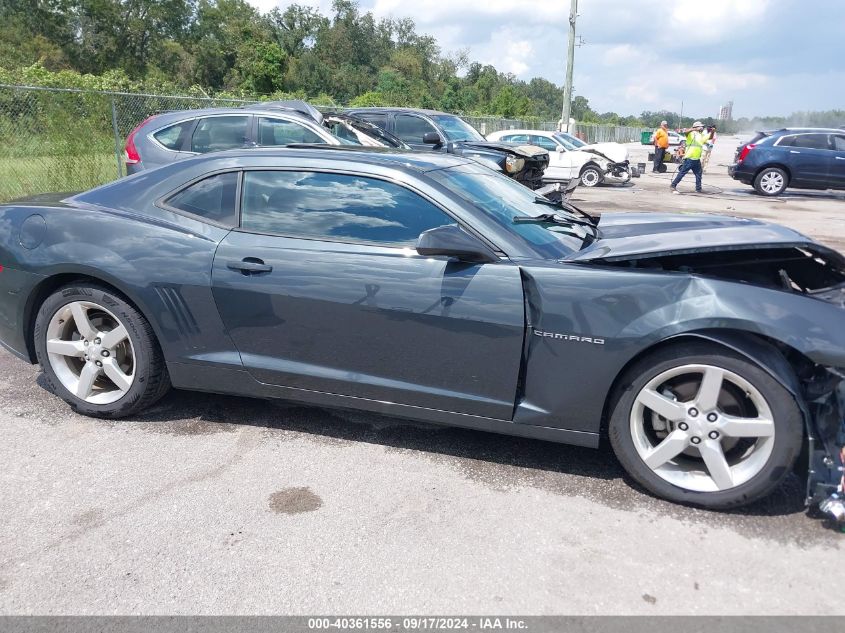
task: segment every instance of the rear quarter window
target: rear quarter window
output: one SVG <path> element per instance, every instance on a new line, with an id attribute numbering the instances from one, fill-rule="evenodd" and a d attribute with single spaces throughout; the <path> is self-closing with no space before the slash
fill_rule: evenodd
<path id="1" fill-rule="evenodd" d="M 179 150 L 183 147 L 185 140 L 193 125 L 194 120 L 188 120 L 162 129 L 154 133 L 153 136 L 159 143 L 168 149 L 175 151 Z"/>
<path id="2" fill-rule="evenodd" d="M 207 177 L 188 186 L 166 200 L 165 205 L 175 210 L 192 215 L 215 224 L 231 228 L 237 225 L 236 208 L 236 200 L 238 172 L 228 172 Z"/>

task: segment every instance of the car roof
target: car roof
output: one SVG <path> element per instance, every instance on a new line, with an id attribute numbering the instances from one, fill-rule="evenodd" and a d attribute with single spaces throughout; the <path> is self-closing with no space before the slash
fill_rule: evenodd
<path id="1" fill-rule="evenodd" d="M 527 134 L 548 135 L 552 135 L 558 133 L 557 131 L 553 131 L 530 129 L 510 129 L 506 130 L 498 130 L 489 134 Z"/>
<path id="2" fill-rule="evenodd" d="M 419 113 L 429 115 L 442 115 L 459 117 L 458 115 L 436 110 L 405 107 L 363 107 L 361 108 L 352 108 L 346 111 L 348 113 L 363 112 L 400 112 Z"/>
<path id="3" fill-rule="evenodd" d="M 146 170 L 69 197 L 63 201 L 72 206 L 95 205 L 110 208 L 126 207 L 143 210 L 145 203 L 182 187 L 187 183 L 207 175 L 243 169 L 301 168 L 307 171 L 327 169 L 343 172 L 361 171 L 375 175 L 399 171 L 409 175 L 456 167 L 481 170 L 485 173 L 492 173 L 489 169 L 471 160 L 440 152 L 419 152 L 360 146 L 333 146 L 319 144 L 313 145 L 243 148 L 207 153 L 176 161 L 151 170 Z"/>
<path id="4" fill-rule="evenodd" d="M 225 107 L 167 111 L 154 115 L 145 125 L 159 126 L 163 123 L 169 123 L 181 120 L 213 115 L 257 115 L 268 116 L 281 115 L 313 124 L 318 124 L 312 118 L 304 115 L 296 110 L 277 107 L 258 107 L 251 104 L 243 106 Z"/>
<path id="5" fill-rule="evenodd" d="M 840 128 L 835 128 L 821 127 L 817 128 L 809 127 L 784 127 L 786 128 L 781 128 L 768 132 L 769 134 L 784 133 L 841 133 L 844 131 Z"/>
<path id="6" fill-rule="evenodd" d="M 353 160 L 357 163 L 390 167 L 403 167 L 422 172 L 469 164 L 477 164 L 472 160 L 441 152 L 422 152 L 380 147 L 369 147 L 350 145 L 302 144 L 292 144 L 286 146 L 242 148 L 209 153 L 185 159 L 179 162 L 186 163 L 217 159 L 246 158 L 265 158 L 269 157 L 323 159 L 329 162 L 348 162 Z"/>

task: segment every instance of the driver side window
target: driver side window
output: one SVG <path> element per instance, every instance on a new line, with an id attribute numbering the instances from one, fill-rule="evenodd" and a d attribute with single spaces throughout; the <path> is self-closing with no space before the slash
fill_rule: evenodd
<path id="1" fill-rule="evenodd" d="M 531 144 L 541 147 L 549 151 L 557 151 L 557 144 L 552 140 L 545 136 L 531 135 Z"/>
<path id="2" fill-rule="evenodd" d="M 376 243 L 395 246 L 413 246 L 421 233 L 432 228 L 455 223 L 453 219 L 433 204 L 411 190 L 390 182 L 364 176 L 308 171 L 251 171 L 244 172 L 241 224 L 242 229 L 259 233 L 284 235 L 292 237 L 335 241 Z"/>
<path id="3" fill-rule="evenodd" d="M 402 114 L 397 114 L 395 118 L 395 132 L 398 137 L 407 143 L 422 144 L 424 135 L 431 132 L 438 133 L 436 128 L 427 121 L 417 116 Z"/>

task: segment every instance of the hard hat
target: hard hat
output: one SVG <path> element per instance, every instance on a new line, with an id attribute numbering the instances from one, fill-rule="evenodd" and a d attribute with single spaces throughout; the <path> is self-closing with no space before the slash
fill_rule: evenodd
<path id="1" fill-rule="evenodd" d="M 704 125 L 703 123 L 699 121 L 695 121 L 692 127 L 704 127 Z"/>
<path id="2" fill-rule="evenodd" d="M 660 125 L 662 126 L 664 125 L 668 125 L 668 122 L 666 120 L 662 120 L 664 121 L 661 121 Z"/>

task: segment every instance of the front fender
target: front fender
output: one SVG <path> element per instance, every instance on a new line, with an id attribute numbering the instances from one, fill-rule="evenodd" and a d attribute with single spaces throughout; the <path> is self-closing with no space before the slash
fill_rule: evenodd
<path id="1" fill-rule="evenodd" d="M 606 400 L 620 374 L 629 363 L 654 347 L 680 336 L 710 337 L 761 364 L 800 399 L 804 393 L 787 361 L 778 357 L 774 346 L 766 347 L 766 341 L 777 341 L 823 367 L 845 367 L 845 328 L 831 326 L 845 321 L 845 312 L 835 306 L 813 298 L 755 286 L 684 274 L 624 270 L 619 268 L 562 264 L 558 266 L 522 266 L 529 331 L 545 334 L 527 337 L 524 373 L 523 409 L 514 417 L 517 422 L 550 426 L 590 432 L 599 431 Z"/>

